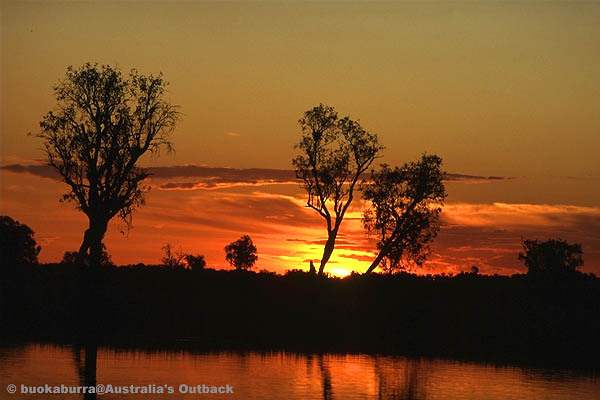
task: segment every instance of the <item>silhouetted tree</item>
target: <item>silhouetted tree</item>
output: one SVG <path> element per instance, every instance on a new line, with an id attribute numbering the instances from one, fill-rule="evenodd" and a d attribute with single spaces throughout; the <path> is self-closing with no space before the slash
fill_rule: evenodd
<path id="1" fill-rule="evenodd" d="M 76 251 L 66 251 L 63 256 L 62 260 L 61 261 L 62 264 L 76 264 L 78 260 L 78 252 Z"/>
<path id="2" fill-rule="evenodd" d="M 8 216 L 0 216 L 0 263 L 4 266 L 13 266 L 17 264 L 29 264 L 38 262 L 37 257 L 41 249 L 37 244 L 34 238 L 34 231 L 24 224 L 21 224 Z"/>
<path id="3" fill-rule="evenodd" d="M 582 252 L 581 244 L 570 244 L 561 239 L 550 239 L 545 241 L 531 240 L 524 240 L 522 243 L 524 251 L 519 253 L 518 259 L 524 262 L 528 269 L 529 275 L 546 274 L 560 274 L 566 272 L 573 272 L 584 263 Z"/>
<path id="4" fill-rule="evenodd" d="M 420 266 L 429 254 L 429 243 L 436 235 L 439 229 L 438 219 L 446 194 L 443 182 L 444 174 L 441 169 L 442 159 L 437 156 L 424 154 L 420 161 L 408 163 L 393 169 L 383 163 L 379 171 L 372 171 L 371 179 L 362 185 L 363 196 L 370 204 L 363 214 L 363 223 L 369 234 L 378 234 L 379 240 L 377 245 L 379 253 L 366 272 L 370 273 L 383 261 L 383 269 L 389 271 L 405 268 L 410 262 Z"/>
<path id="5" fill-rule="evenodd" d="M 327 237 L 320 263 L 319 274 L 322 275 L 325 267 L 334 249 L 336 238 L 345 214 L 353 199 L 354 188 L 360 177 L 370 166 L 383 147 L 379 145 L 377 136 L 363 129 L 358 122 L 346 117 L 340 119 L 333 107 L 321 104 L 305 112 L 299 121 L 302 131 L 301 139 L 295 147 L 301 152 L 292 160 L 297 178 L 302 180 L 308 195 L 307 206 L 315 210 L 326 221 Z"/>
<path id="6" fill-rule="evenodd" d="M 179 252 L 175 251 L 173 247 L 170 243 L 166 243 L 162 248 L 165 255 L 161 259 L 162 264 L 168 267 L 173 268 L 177 268 L 184 267 L 184 264 L 182 262 L 186 256 L 180 247 Z"/>
<path id="7" fill-rule="evenodd" d="M 197 255 L 195 256 L 190 254 L 186 254 L 184 258 L 187 263 L 188 267 L 189 268 L 194 271 L 202 270 L 206 267 L 206 263 L 205 259 L 203 255 Z"/>
<path id="8" fill-rule="evenodd" d="M 83 261 L 84 264 L 89 265 L 89 261 L 87 256 L 81 261 L 79 257 L 79 252 L 75 251 L 66 251 L 63 256 L 61 263 L 66 264 L 75 264 L 79 263 Z M 110 255 L 106 250 L 106 246 L 102 243 L 102 251 L 100 261 L 100 266 L 115 266 Z"/>
<path id="9" fill-rule="evenodd" d="M 161 148 L 171 149 L 169 138 L 180 116 L 175 107 L 164 100 L 165 89 L 167 85 L 162 76 L 140 75 L 134 68 L 126 80 L 118 70 L 109 66 L 86 63 L 79 70 L 69 66 L 64 80 L 54 87 L 54 93 L 58 104 L 56 110 L 48 112 L 40 123 L 41 131 L 37 136 L 43 140 L 50 166 L 55 168 L 69 187 L 69 191 L 63 196 L 63 201 L 74 201 L 79 209 L 85 213 L 89 221 L 79 252 L 79 261 L 84 260 L 87 253 L 91 265 L 96 267 L 100 263 L 103 238 L 110 220 L 117 215 L 130 227 L 132 211 L 144 203 L 144 193 L 149 189 L 141 185 L 142 181 L 149 176 L 148 172 L 136 164 L 144 153 L 158 154 Z"/>
<path id="10" fill-rule="evenodd" d="M 241 238 L 231 243 L 225 247 L 226 261 L 237 269 L 248 269 L 253 267 L 258 258 L 257 254 L 257 249 L 248 235 L 243 235 Z"/>

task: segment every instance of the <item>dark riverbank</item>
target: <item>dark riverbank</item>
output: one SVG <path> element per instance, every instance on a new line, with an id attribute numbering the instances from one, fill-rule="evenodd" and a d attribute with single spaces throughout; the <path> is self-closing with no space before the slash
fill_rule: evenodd
<path id="1" fill-rule="evenodd" d="M 344 279 L 319 277 L 295 271 L 284 276 L 263 273 L 206 270 L 202 271 L 170 270 L 160 267 L 124 267 L 103 269 L 90 274 L 72 266 L 50 265 L 24 267 L 3 273 L 0 289 L 0 323 L 3 328 L 3 341 L 43 340 L 73 342 L 91 340 L 117 346 L 162 348 L 193 347 L 199 350 L 223 349 L 364 352 L 431 356 L 550 366 L 597 368 L 600 356 L 600 278 L 577 273 L 556 277 L 459 275 L 455 277 L 436 276 L 425 277 L 403 274 L 392 276 L 351 276 Z"/>

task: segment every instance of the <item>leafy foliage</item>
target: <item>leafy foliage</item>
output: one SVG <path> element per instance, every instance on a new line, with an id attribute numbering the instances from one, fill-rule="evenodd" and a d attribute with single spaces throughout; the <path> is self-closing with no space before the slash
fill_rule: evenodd
<path id="1" fill-rule="evenodd" d="M 136 163 L 147 152 L 157 155 L 162 147 L 171 150 L 169 137 L 179 119 L 177 108 L 164 100 L 166 84 L 161 75 L 141 75 L 134 68 L 126 79 L 120 71 L 109 66 L 86 63 L 79 70 L 69 66 L 64 80 L 53 88 L 58 107 L 45 115 L 40 123 L 41 131 L 37 136 L 42 139 L 49 164 L 56 169 L 69 188 L 62 200 L 72 201 L 87 215 L 90 223 L 79 253 L 82 258 L 89 248 L 91 262 L 98 264 L 101 254 L 101 242 L 110 219 L 117 215 L 130 227 L 132 211 L 144 203 L 144 193 L 149 189 L 140 183 L 150 175 Z"/>
<path id="2" fill-rule="evenodd" d="M 362 185 L 363 198 L 371 203 L 363 215 L 363 223 L 369 234 L 377 235 L 379 239 L 377 246 L 379 253 L 367 272 L 371 272 L 383 261 L 382 270 L 389 271 L 401 269 L 411 264 L 421 265 L 429 254 L 429 244 L 436 236 L 439 229 L 438 220 L 446 194 L 443 182 L 444 174 L 441 169 L 442 159 L 437 156 L 424 154 L 420 161 L 405 164 L 401 167 L 392 168 L 384 163 L 378 171 L 372 171 L 371 179 Z"/>
<path id="3" fill-rule="evenodd" d="M 206 266 L 206 261 L 203 255 L 198 254 L 198 255 L 187 254 L 184 258 L 187 264 L 188 268 L 194 271 L 196 271 L 203 270 Z"/>
<path id="4" fill-rule="evenodd" d="M 565 272 L 573 272 L 584 263 L 582 252 L 581 244 L 570 244 L 561 239 L 550 239 L 545 241 L 531 240 L 524 240 L 522 244 L 524 251 L 519 253 L 518 259 L 524 262 L 528 269 L 528 273 L 532 275 L 543 274 L 559 274 Z"/>
<path id="5" fill-rule="evenodd" d="M 225 247 L 226 261 L 237 269 L 248 269 L 253 267 L 258 258 L 257 254 L 257 249 L 252 240 L 248 235 L 243 235 L 241 238 L 229 244 Z"/>
<path id="6" fill-rule="evenodd" d="M 333 107 L 321 104 L 303 113 L 305 114 L 299 121 L 302 131 L 302 137 L 295 147 L 301 152 L 292 160 L 297 178 L 301 180 L 308 195 L 307 206 L 316 211 L 326 222 L 328 236 L 319 270 L 321 275 L 334 249 L 336 237 L 345 214 L 353 199 L 354 188 L 361 175 L 366 172 L 383 147 L 379 145 L 377 136 L 363 129 L 359 123 L 347 117 L 340 118 Z"/>
<path id="7" fill-rule="evenodd" d="M 17 264 L 31 264 L 39 262 L 37 257 L 41 249 L 34 239 L 34 231 L 26 225 L 22 224 L 8 216 L 0 216 L 0 261 L 3 266 L 13 266 Z"/>
<path id="8" fill-rule="evenodd" d="M 89 266 L 89 261 L 86 256 L 83 260 L 80 260 L 78 251 L 66 251 L 63 256 L 61 263 L 64 264 L 69 264 L 74 265 L 80 262 L 82 262 Z M 106 250 L 106 246 L 102 243 L 102 251 L 100 261 L 100 266 L 113 266 L 115 265 L 110 254 Z"/>

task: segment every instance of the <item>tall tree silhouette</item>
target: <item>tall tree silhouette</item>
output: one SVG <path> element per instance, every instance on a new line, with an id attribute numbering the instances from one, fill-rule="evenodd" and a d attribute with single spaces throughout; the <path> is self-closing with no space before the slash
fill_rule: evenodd
<path id="1" fill-rule="evenodd" d="M 354 189 L 361 175 L 368 169 L 383 147 L 379 145 L 377 136 L 363 129 L 358 122 L 354 121 L 348 117 L 340 118 L 333 107 L 321 104 L 305 112 L 299 121 L 302 131 L 302 137 L 295 147 L 301 152 L 292 161 L 295 168 L 297 178 L 301 179 L 308 195 L 307 206 L 316 211 L 326 221 L 327 237 L 320 263 L 319 274 L 323 274 L 324 269 L 334 250 L 336 238 L 345 215 L 354 197 Z"/>
<path id="2" fill-rule="evenodd" d="M 363 214 L 363 223 L 369 234 L 378 234 L 379 240 L 377 245 L 379 253 L 366 272 L 370 273 L 383 261 L 383 269 L 390 271 L 404 267 L 409 263 L 422 264 L 429 252 L 429 243 L 436 235 L 439 229 L 437 222 L 446 193 L 443 181 L 444 174 L 441 169 L 442 160 L 437 156 L 424 154 L 420 161 L 405 164 L 401 167 L 391 168 L 383 163 L 379 171 L 372 171 L 371 179 L 362 186 L 363 196 L 370 204 Z"/>
<path id="3" fill-rule="evenodd" d="M 179 119 L 177 108 L 164 99 L 167 84 L 161 75 L 140 75 L 134 68 L 125 79 L 120 71 L 110 66 L 86 63 L 79 70 L 69 66 L 64 80 L 53 88 L 58 107 L 45 115 L 40 123 L 41 132 L 36 135 L 42 139 L 50 165 L 55 168 L 69 187 L 69 191 L 63 196 L 63 200 L 76 202 L 77 208 L 85 213 L 90 221 L 78 253 L 81 262 L 88 254 L 90 265 L 97 266 L 101 257 L 102 243 L 109 221 L 117 214 L 130 227 L 132 211 L 144 203 L 144 193 L 149 189 L 141 184 L 150 174 L 138 165 L 139 158 L 148 152 L 157 155 L 162 147 L 172 151 L 169 137 Z"/>

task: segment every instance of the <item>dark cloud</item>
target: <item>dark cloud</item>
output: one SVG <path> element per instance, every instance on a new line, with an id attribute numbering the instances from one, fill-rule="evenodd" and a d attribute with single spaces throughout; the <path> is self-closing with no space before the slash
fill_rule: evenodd
<path id="1" fill-rule="evenodd" d="M 341 245 L 351 245 L 354 243 L 353 242 L 346 240 L 340 238 L 341 234 L 340 236 L 339 234 L 336 240 L 336 246 Z M 318 239 L 320 240 L 316 240 L 306 241 L 306 244 L 319 245 L 325 245 L 327 241 L 327 239 Z"/>
<path id="2" fill-rule="evenodd" d="M 446 181 L 452 181 L 475 182 L 495 181 L 510 180 L 517 179 L 513 177 L 489 176 L 485 177 L 485 176 L 470 175 L 466 174 L 450 173 L 446 173 L 445 178 Z"/>
<path id="3" fill-rule="evenodd" d="M 334 260 L 330 260 L 326 263 L 329 265 L 330 264 L 336 264 L 339 262 Z M 317 259 L 313 259 L 315 260 L 312 260 L 315 265 L 315 267 L 318 267 L 318 263 L 321 261 Z M 311 259 L 305 259 L 301 261 L 304 263 L 310 263 Z"/>
<path id="4" fill-rule="evenodd" d="M 153 180 L 167 180 L 167 183 L 158 184 L 159 188 L 166 190 L 189 190 L 202 189 L 206 190 L 236 186 L 287 184 L 297 183 L 294 170 L 251 168 L 243 169 L 189 165 L 179 166 L 155 167 L 148 168 Z M 60 180 L 58 173 L 51 167 L 47 165 L 38 165 L 11 164 L 0 166 L 0 169 L 15 173 L 27 173 L 45 178 Z M 453 173 L 449 173 L 445 175 L 447 181 L 471 182 L 479 182 L 505 180 L 510 178 L 492 176 L 488 177 Z M 173 181 L 178 178 L 189 178 L 181 182 Z"/>
<path id="5" fill-rule="evenodd" d="M 7 165 L 0 166 L 0 169 L 3 170 L 15 173 L 26 173 L 45 178 L 60 180 L 60 176 L 53 167 L 46 165 L 34 165 L 11 164 Z"/>
<path id="6" fill-rule="evenodd" d="M 160 186 L 161 189 L 169 190 L 171 189 L 175 190 L 176 189 L 194 189 L 198 186 L 197 185 L 196 183 L 186 182 L 188 183 L 168 183 Z"/>
<path id="7" fill-rule="evenodd" d="M 371 262 L 373 261 L 375 257 L 373 256 L 369 256 L 357 254 L 337 254 L 338 257 L 353 259 L 358 261 L 365 262 Z"/>

